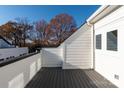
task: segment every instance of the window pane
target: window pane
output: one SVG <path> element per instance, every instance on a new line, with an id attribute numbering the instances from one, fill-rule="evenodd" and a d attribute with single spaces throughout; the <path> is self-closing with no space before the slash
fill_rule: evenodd
<path id="1" fill-rule="evenodd" d="M 113 30 L 115 31 L 107 32 L 107 50 L 110 50 L 117 51 L 117 30 Z"/>
<path id="2" fill-rule="evenodd" d="M 96 36 L 96 49 L 101 49 L 101 34 L 97 35 Z"/>

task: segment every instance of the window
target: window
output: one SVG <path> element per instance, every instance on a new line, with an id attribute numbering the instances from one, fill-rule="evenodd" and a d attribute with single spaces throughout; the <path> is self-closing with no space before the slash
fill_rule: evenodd
<path id="1" fill-rule="evenodd" d="M 96 49 L 101 49 L 101 34 L 97 35 L 96 36 Z"/>
<path id="2" fill-rule="evenodd" d="M 107 50 L 117 51 L 117 36 L 118 38 L 117 34 L 117 30 L 113 30 L 115 31 L 107 32 Z"/>

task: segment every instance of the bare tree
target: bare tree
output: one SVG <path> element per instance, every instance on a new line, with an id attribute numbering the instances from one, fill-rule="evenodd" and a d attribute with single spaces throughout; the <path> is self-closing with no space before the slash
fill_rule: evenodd
<path id="1" fill-rule="evenodd" d="M 60 15 L 56 15 L 50 22 L 51 29 L 58 39 L 60 43 L 66 39 L 64 33 L 69 32 L 70 33 L 74 32 L 77 28 L 76 27 L 76 23 L 73 17 L 67 14 L 58 14 Z"/>
<path id="2" fill-rule="evenodd" d="M 17 24 L 17 27 L 16 27 L 19 31 L 19 33 L 21 37 L 23 40 L 23 46 L 25 46 L 26 32 L 27 31 L 33 28 L 33 27 L 30 23 L 28 19 L 26 17 L 22 18 L 19 17 L 15 19 Z"/>
<path id="3" fill-rule="evenodd" d="M 41 40 L 43 40 L 44 39 L 46 35 L 45 36 L 45 31 L 47 26 L 47 22 L 46 21 L 42 19 L 42 20 L 36 22 L 35 26 L 36 30 L 40 32 L 41 34 Z"/>

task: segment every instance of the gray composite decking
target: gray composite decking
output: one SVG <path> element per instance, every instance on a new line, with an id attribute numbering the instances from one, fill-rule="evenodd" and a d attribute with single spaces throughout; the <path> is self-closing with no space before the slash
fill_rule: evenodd
<path id="1" fill-rule="evenodd" d="M 64 70 L 60 68 L 42 68 L 33 78 L 26 86 L 26 88 L 116 88 L 116 86 L 110 82 L 98 73 L 96 71 L 92 70 L 88 70 L 74 69 Z"/>

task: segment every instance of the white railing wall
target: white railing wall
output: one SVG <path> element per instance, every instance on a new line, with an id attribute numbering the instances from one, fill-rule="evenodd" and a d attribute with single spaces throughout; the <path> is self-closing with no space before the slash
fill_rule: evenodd
<path id="1" fill-rule="evenodd" d="M 64 47 L 60 46 L 56 48 L 43 48 L 42 51 L 42 66 L 45 67 L 62 67 L 63 59 L 64 61 L 63 54 L 63 48 Z"/>
<path id="2" fill-rule="evenodd" d="M 0 87 L 3 88 L 17 88 L 17 87 L 21 88 L 25 87 L 26 84 L 29 83 L 29 82 L 38 71 L 40 70 L 41 66 L 41 54 L 39 53 L 40 54 L 36 54 L 32 56 L 26 58 L 10 64 L 6 65 L 2 67 L 0 67 Z"/>

